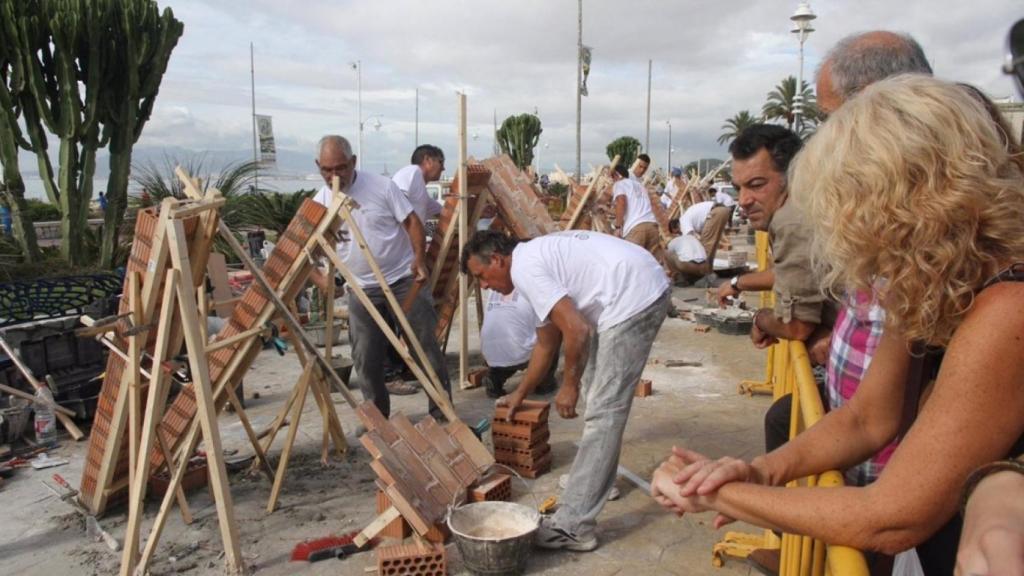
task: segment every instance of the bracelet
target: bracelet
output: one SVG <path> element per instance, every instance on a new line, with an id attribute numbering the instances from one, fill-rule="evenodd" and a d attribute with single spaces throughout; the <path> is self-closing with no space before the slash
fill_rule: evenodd
<path id="1" fill-rule="evenodd" d="M 979 483 L 988 476 L 997 472 L 1010 471 L 1024 475 L 1024 462 L 1017 460 L 1000 460 L 981 466 L 970 474 L 965 483 L 961 504 L 961 511 L 965 512 L 968 501 L 971 495 Z"/>

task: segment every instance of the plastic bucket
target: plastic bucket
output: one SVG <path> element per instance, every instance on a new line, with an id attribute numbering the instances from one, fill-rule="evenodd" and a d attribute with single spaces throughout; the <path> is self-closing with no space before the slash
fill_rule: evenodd
<path id="1" fill-rule="evenodd" d="M 533 544 L 534 534 L 539 527 L 540 516 L 537 511 L 527 506 L 511 502 L 489 501 L 468 504 L 452 509 L 447 521 L 466 568 L 473 574 L 491 576 L 509 576 L 522 574 Z"/>

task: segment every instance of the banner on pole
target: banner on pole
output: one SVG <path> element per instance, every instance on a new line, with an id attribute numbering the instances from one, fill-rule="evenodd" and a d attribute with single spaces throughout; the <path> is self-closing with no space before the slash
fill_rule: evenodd
<path id="1" fill-rule="evenodd" d="M 272 121 L 272 117 L 268 115 L 256 115 L 260 153 L 259 159 L 260 165 L 272 165 L 276 163 L 276 148 L 273 134 Z"/>
<path id="2" fill-rule="evenodd" d="M 588 46 L 581 46 L 580 53 L 580 57 L 582 65 L 582 76 L 580 90 L 581 96 L 588 96 L 587 80 L 590 72 L 592 51 L 592 48 Z"/>

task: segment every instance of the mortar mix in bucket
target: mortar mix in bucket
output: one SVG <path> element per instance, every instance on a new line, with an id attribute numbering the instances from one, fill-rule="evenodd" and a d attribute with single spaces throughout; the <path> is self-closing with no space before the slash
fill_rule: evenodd
<path id="1" fill-rule="evenodd" d="M 540 521 L 540 514 L 533 508 L 518 503 L 495 501 L 486 501 L 467 504 L 449 508 L 447 523 L 452 533 L 466 568 L 473 574 L 492 576 L 511 576 L 523 573 Z"/>

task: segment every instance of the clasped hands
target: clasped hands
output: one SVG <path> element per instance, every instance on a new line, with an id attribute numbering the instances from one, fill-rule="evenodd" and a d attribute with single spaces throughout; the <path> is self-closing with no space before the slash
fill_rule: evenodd
<path id="1" fill-rule="evenodd" d="M 728 457 L 712 460 L 697 452 L 673 446 L 671 455 L 655 470 L 651 485 L 653 498 L 666 509 L 680 516 L 687 513 L 698 513 L 716 509 L 717 490 L 729 482 L 741 482 L 756 481 L 757 473 L 751 465 L 739 459 Z M 714 527 L 717 529 L 736 520 L 720 512 L 714 519 Z"/>

